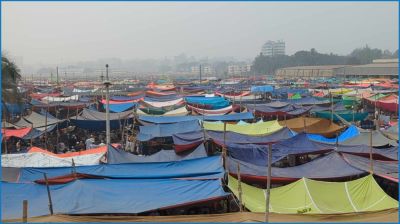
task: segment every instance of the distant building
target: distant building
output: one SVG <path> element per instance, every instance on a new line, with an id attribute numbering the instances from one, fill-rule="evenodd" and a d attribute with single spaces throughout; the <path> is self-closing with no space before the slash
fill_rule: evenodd
<path id="1" fill-rule="evenodd" d="M 247 64 L 241 65 L 233 64 L 235 65 L 229 65 L 228 68 L 228 75 L 242 75 L 246 74 L 251 71 L 251 64 Z"/>
<path id="2" fill-rule="evenodd" d="M 211 66 L 207 65 L 203 65 L 201 66 L 202 74 L 202 75 L 206 76 L 207 75 L 214 75 L 215 73 L 215 69 Z M 200 65 L 196 66 L 192 66 L 191 69 L 191 73 L 195 75 L 200 74 Z"/>
<path id="3" fill-rule="evenodd" d="M 262 46 L 261 53 L 265 56 L 286 55 L 285 54 L 285 42 L 282 40 L 278 40 L 280 41 L 268 41 Z"/>
<path id="4" fill-rule="evenodd" d="M 331 65 L 309 66 L 300 66 L 283 68 L 276 70 L 276 77 L 280 79 L 304 79 L 327 78 L 333 77 L 354 78 L 398 78 L 398 71 L 399 67 L 398 63 L 398 59 L 376 59 L 371 64 L 359 65 Z"/>

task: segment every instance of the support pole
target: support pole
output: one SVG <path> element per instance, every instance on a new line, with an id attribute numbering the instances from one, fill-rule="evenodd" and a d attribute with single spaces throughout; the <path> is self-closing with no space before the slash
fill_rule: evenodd
<path id="1" fill-rule="evenodd" d="M 28 211 L 28 202 L 27 200 L 23 200 L 23 212 L 22 221 L 23 223 L 27 223 Z"/>
<path id="2" fill-rule="evenodd" d="M 270 142 L 268 150 L 268 171 L 267 182 L 266 199 L 266 207 L 265 218 L 265 222 L 269 223 L 269 213 L 270 197 L 270 193 L 271 177 L 272 153 L 272 145 Z"/>
<path id="3" fill-rule="evenodd" d="M 242 212 L 243 212 L 242 196 L 242 191 L 241 180 L 240 169 L 240 165 L 238 161 L 237 163 L 237 172 L 238 182 L 238 186 L 239 202 L 239 211 Z"/>
<path id="4" fill-rule="evenodd" d="M 226 171 L 227 169 L 227 162 L 226 158 L 227 156 L 226 141 L 226 123 L 224 123 L 224 144 L 222 149 L 223 159 L 223 164 Z"/>
<path id="5" fill-rule="evenodd" d="M 51 196 L 48 182 L 47 175 L 45 172 L 44 175 L 43 173 L 45 179 L 47 192 L 48 196 L 49 206 L 48 204 L 49 208 L 50 214 L 53 215 L 53 208 Z"/>
<path id="6" fill-rule="evenodd" d="M 371 126 L 370 133 L 370 137 L 369 141 L 370 139 L 369 145 L 370 143 L 370 173 L 373 174 L 373 155 L 372 157 L 373 149 L 373 130 Z"/>
<path id="7" fill-rule="evenodd" d="M 110 145 L 111 141 L 110 140 L 110 115 L 109 98 L 109 87 L 111 84 L 109 80 L 108 69 L 109 65 L 107 63 L 106 66 L 106 80 L 104 83 L 104 84 L 106 88 L 106 144 L 109 145 Z"/>

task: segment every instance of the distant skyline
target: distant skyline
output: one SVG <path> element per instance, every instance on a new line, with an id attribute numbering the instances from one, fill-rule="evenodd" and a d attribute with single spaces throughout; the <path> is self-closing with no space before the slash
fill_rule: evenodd
<path id="1" fill-rule="evenodd" d="M 307 50 L 314 48 L 319 52 L 325 53 L 348 54 L 354 49 L 368 44 L 371 48 L 387 49 L 393 52 L 398 48 L 398 2 L 393 2 L 2 2 L 2 50 L 25 65 L 48 65 L 72 63 L 83 61 L 93 61 L 104 58 L 139 59 L 156 58 L 154 59 L 171 58 L 184 53 L 188 56 L 216 58 L 223 57 L 233 57 L 239 59 L 253 59 L 260 51 L 263 44 L 269 40 L 284 40 L 286 44 L 286 53 L 290 55 L 300 50 Z"/>

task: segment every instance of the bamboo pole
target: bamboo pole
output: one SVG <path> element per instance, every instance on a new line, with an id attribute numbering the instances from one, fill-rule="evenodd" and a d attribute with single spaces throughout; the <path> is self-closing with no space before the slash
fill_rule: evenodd
<path id="1" fill-rule="evenodd" d="M 27 200 L 23 200 L 23 212 L 22 221 L 23 223 L 27 223 L 28 211 L 28 202 Z"/>
<path id="2" fill-rule="evenodd" d="M 238 182 L 238 186 L 239 202 L 239 211 L 242 212 L 243 212 L 243 208 L 242 193 L 241 179 L 240 170 L 240 164 L 241 163 L 237 162 L 237 172 Z"/>
<path id="3" fill-rule="evenodd" d="M 49 107 L 48 105 L 47 110 L 45 116 L 45 146 L 46 150 L 48 149 L 47 144 L 48 137 L 47 130 L 48 116 L 48 111 Z"/>
<path id="4" fill-rule="evenodd" d="M 226 158 L 227 154 L 226 143 L 226 123 L 224 123 L 224 145 L 222 149 L 223 153 L 222 151 L 223 157 L 223 164 L 226 171 L 227 169 L 227 162 Z"/>
<path id="5" fill-rule="evenodd" d="M 48 196 L 49 206 L 48 204 L 49 208 L 50 214 L 53 215 L 53 208 L 51 196 L 49 186 L 47 175 L 46 173 L 43 173 L 46 184 L 46 187 Z"/>
<path id="6" fill-rule="evenodd" d="M 373 155 L 372 157 L 373 149 L 373 131 L 371 126 L 370 133 L 370 140 L 369 138 L 370 142 L 369 140 L 370 148 L 370 154 L 369 152 L 370 156 L 369 154 L 370 159 L 369 157 L 370 161 L 370 173 L 373 174 Z"/>
<path id="7" fill-rule="evenodd" d="M 272 151 L 272 145 L 270 142 L 268 150 L 268 169 L 267 182 L 266 199 L 266 207 L 265 218 L 265 222 L 269 223 L 269 215 L 270 195 L 271 175 Z"/>

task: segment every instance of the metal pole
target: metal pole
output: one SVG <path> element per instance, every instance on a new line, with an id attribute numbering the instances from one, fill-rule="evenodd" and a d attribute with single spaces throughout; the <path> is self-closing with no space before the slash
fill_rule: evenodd
<path id="1" fill-rule="evenodd" d="M 271 177 L 272 153 L 272 145 L 270 142 L 268 150 L 268 171 L 267 182 L 266 199 L 266 207 L 265 218 L 265 222 L 269 223 L 269 213 L 270 197 L 270 193 Z"/>
<path id="2" fill-rule="evenodd" d="M 108 69 L 109 65 L 107 63 L 106 65 L 106 80 L 104 83 L 104 84 L 106 88 L 106 144 L 108 145 L 111 143 L 110 138 L 110 116 L 109 99 L 109 87 L 111 83 L 110 84 L 108 73 Z"/>
<path id="3" fill-rule="evenodd" d="M 45 172 L 44 175 L 43 173 L 45 179 L 47 191 L 48 196 L 49 206 L 50 214 L 53 215 L 53 209 L 51 196 L 48 182 L 47 175 Z"/>
<path id="4" fill-rule="evenodd" d="M 23 212 L 22 221 L 23 223 L 27 223 L 28 211 L 28 202 L 27 200 L 23 200 Z"/>

